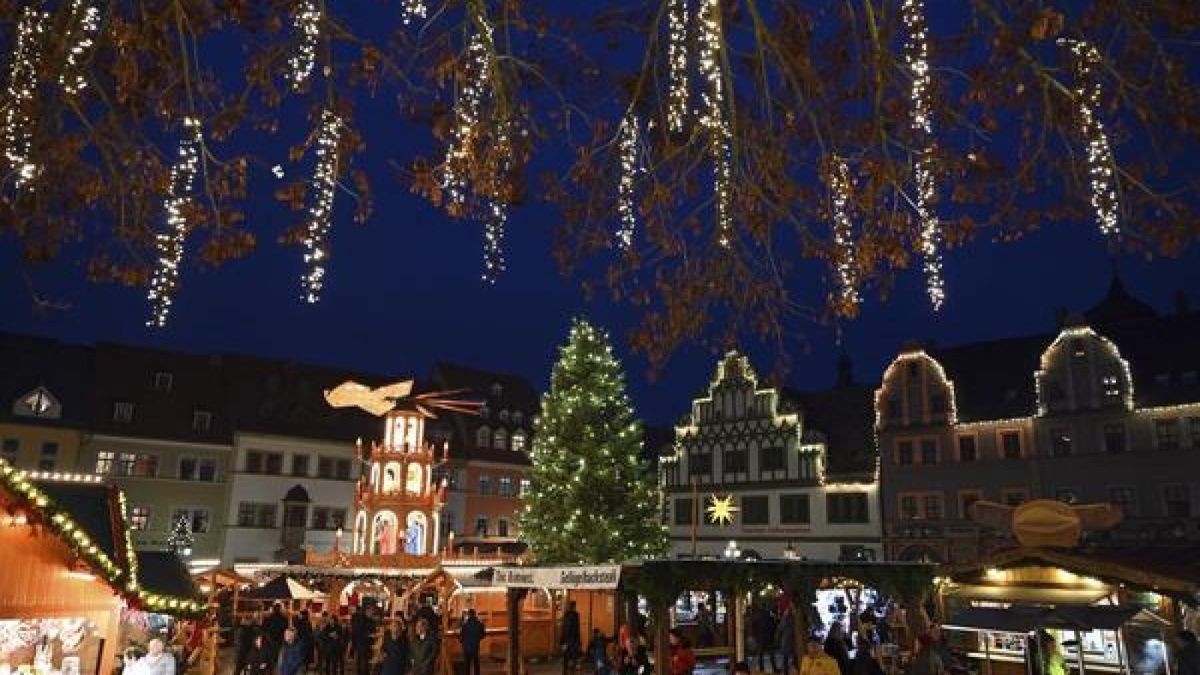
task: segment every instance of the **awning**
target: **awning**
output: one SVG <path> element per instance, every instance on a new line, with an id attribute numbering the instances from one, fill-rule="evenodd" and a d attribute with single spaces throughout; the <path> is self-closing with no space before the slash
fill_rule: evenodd
<path id="1" fill-rule="evenodd" d="M 972 607 L 964 609 L 945 623 L 946 628 L 977 631 L 1027 633 L 1040 628 L 1087 631 L 1092 630 L 1115 630 L 1132 621 L 1166 623 L 1161 617 L 1134 606 L 1061 606 L 1053 608 L 1022 605 L 1013 605 L 1008 608 Z"/>
<path id="2" fill-rule="evenodd" d="M 1088 605 L 1098 601 L 1110 594 L 1110 588 L 1059 588 L 1027 587 L 1016 585 L 991 585 L 963 583 L 950 585 L 945 595 L 968 599 L 1004 602 L 1013 602 L 1032 605 L 1040 604 L 1053 605 Z"/>
<path id="3" fill-rule="evenodd" d="M 969 607 L 959 612 L 944 624 L 943 628 L 977 631 L 986 631 L 1020 633 L 1027 633 L 1045 625 L 1044 620 L 1049 613 L 1048 609 L 1025 606 L 1013 606 L 1007 609 L 984 607 Z"/>
<path id="4" fill-rule="evenodd" d="M 325 598 L 323 594 L 310 590 L 295 580 L 285 576 L 279 576 L 266 584 L 241 594 L 241 599 L 254 600 L 313 600 Z"/>

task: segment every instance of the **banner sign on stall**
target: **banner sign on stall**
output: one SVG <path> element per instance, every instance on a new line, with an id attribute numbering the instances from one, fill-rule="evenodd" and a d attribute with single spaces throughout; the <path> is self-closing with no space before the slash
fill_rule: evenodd
<path id="1" fill-rule="evenodd" d="M 493 586 L 523 588 L 574 589 L 615 589 L 618 585 L 621 569 L 619 565 L 598 566 L 494 568 Z"/>

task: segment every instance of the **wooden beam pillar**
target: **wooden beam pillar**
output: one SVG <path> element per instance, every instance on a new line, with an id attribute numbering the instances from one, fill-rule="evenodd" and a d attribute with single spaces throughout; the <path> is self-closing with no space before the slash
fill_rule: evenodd
<path id="1" fill-rule="evenodd" d="M 507 631 L 506 664 L 506 675 L 522 675 L 522 665 L 520 639 L 521 604 L 528 591 L 527 589 L 509 588 L 506 593 Z"/>
<path id="2" fill-rule="evenodd" d="M 745 648 L 745 631 L 744 627 L 745 611 L 745 592 L 740 590 L 734 590 L 734 608 L 735 614 L 733 624 L 735 633 L 734 636 L 734 662 L 746 661 Z"/>
<path id="3" fill-rule="evenodd" d="M 657 600 L 651 607 L 652 617 L 654 628 L 653 653 L 656 673 L 660 675 L 669 675 L 669 641 L 668 637 L 670 628 L 670 600 L 666 603 Z"/>

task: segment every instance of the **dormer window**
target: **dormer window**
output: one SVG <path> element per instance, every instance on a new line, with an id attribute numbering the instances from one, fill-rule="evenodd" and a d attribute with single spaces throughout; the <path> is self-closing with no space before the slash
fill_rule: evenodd
<path id="1" fill-rule="evenodd" d="M 14 415 L 25 417 L 33 417 L 45 419 L 59 419 L 62 413 L 61 406 L 57 398 L 44 387 L 39 386 L 14 401 L 12 409 Z"/>
<path id="2" fill-rule="evenodd" d="M 499 416 L 499 420 L 502 422 L 508 422 L 510 416 L 508 410 L 505 409 L 500 411 Z"/>
<path id="3" fill-rule="evenodd" d="M 491 439 L 491 434 L 490 429 L 486 426 L 480 426 L 476 433 L 476 448 L 486 448 L 490 447 Z"/>
<path id="4" fill-rule="evenodd" d="M 502 394 L 503 390 L 502 386 L 498 383 L 494 383 L 490 389 L 491 396 L 495 398 L 499 398 Z"/>
<path id="5" fill-rule="evenodd" d="M 112 421 L 122 423 L 128 423 L 132 421 L 135 409 L 135 403 L 124 401 L 118 401 L 113 403 Z"/>
<path id="6" fill-rule="evenodd" d="M 515 424 L 519 425 L 523 423 L 524 419 L 523 413 L 519 411 L 515 411 L 512 415 L 512 419 Z"/>
<path id="7" fill-rule="evenodd" d="M 157 371 L 154 375 L 153 385 L 156 391 L 167 393 L 171 392 L 173 385 L 173 373 L 166 371 Z"/>
<path id="8" fill-rule="evenodd" d="M 485 419 L 489 418 L 489 409 L 486 403 L 482 403 L 479 407 L 478 413 L 480 418 Z"/>
<path id="9" fill-rule="evenodd" d="M 1109 398 L 1116 398 L 1120 396 L 1120 391 L 1119 378 L 1114 375 L 1107 375 L 1102 378 L 1102 380 L 1104 395 Z"/>
<path id="10" fill-rule="evenodd" d="M 192 430 L 198 433 L 206 433 L 211 429 L 212 414 L 209 410 L 197 409 L 193 411 Z"/>

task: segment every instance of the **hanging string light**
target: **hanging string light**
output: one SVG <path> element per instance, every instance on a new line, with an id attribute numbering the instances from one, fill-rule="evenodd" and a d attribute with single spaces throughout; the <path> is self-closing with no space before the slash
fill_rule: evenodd
<path id="1" fill-rule="evenodd" d="M 911 126 L 917 137 L 917 150 L 914 168 L 916 187 L 915 206 L 920 227 L 920 241 L 928 295 L 934 310 L 939 310 L 944 302 L 945 293 L 942 275 L 941 234 L 932 205 L 936 192 L 933 170 L 932 114 L 928 98 L 930 83 L 928 52 L 927 26 L 923 0 L 904 0 L 902 7 L 902 19 L 907 30 L 905 46 L 905 60 L 911 74 L 910 96 Z"/>
<path id="2" fill-rule="evenodd" d="M 484 100 L 488 93 L 489 57 L 489 47 L 491 36 L 491 25 L 482 11 L 476 11 L 475 16 L 475 29 L 468 40 L 465 78 L 458 92 L 454 111 L 455 121 L 444 165 L 443 180 L 448 202 L 453 206 L 460 207 L 465 203 L 467 190 L 466 164 L 470 154 Z"/>
<path id="3" fill-rule="evenodd" d="M 618 234 L 618 243 L 623 250 L 628 250 L 632 245 L 637 223 L 637 216 L 634 197 L 634 186 L 637 175 L 642 170 L 638 162 L 639 138 L 639 120 L 631 109 L 625 114 L 618 131 L 618 143 L 621 171 L 618 187 L 618 208 L 621 224 Z"/>
<path id="4" fill-rule="evenodd" d="M 669 85 L 667 117 L 669 130 L 673 133 L 682 132 L 689 102 L 688 73 L 688 57 L 687 42 L 688 34 L 689 0 L 668 0 L 668 77 Z"/>
<path id="5" fill-rule="evenodd" d="M 503 246 L 508 213 L 508 208 L 500 194 L 493 194 L 485 199 L 483 263 L 482 280 L 493 285 L 506 268 L 506 264 Z M 501 158 L 500 176 L 506 175 L 509 167 L 508 158 L 511 153 L 509 134 L 509 124 L 504 120 L 498 123 L 497 150 L 497 156 Z"/>
<path id="6" fill-rule="evenodd" d="M 38 174 L 39 166 L 31 160 L 34 119 L 31 111 L 35 104 L 38 70 L 42 55 L 42 46 L 48 14 L 33 7 L 26 7 L 18 24 L 15 50 L 11 61 L 3 121 L 3 135 L 5 146 L 5 157 L 15 176 L 14 181 L 18 188 L 24 187 Z"/>
<path id="7" fill-rule="evenodd" d="M 1091 202 L 1098 227 L 1104 236 L 1111 237 L 1120 233 L 1119 212 L 1120 205 L 1114 181 L 1114 169 L 1115 163 L 1104 125 L 1099 116 L 1100 108 L 1101 84 L 1094 74 L 1094 67 L 1101 62 L 1101 54 L 1091 42 L 1060 37 L 1058 44 L 1067 47 L 1073 55 L 1075 67 L 1075 81 L 1074 93 L 1079 115 L 1080 132 L 1087 145 L 1087 157 L 1091 188 Z"/>
<path id="8" fill-rule="evenodd" d="M 307 230 L 303 243 L 305 249 L 304 260 L 307 270 L 302 281 L 303 299 L 310 304 L 319 302 L 325 275 L 325 262 L 328 256 L 328 236 L 333 211 L 338 171 L 338 146 L 343 128 L 343 120 L 335 113 L 327 109 L 322 114 L 316 149 L 316 162 L 313 184 L 314 196 L 309 207 Z"/>
<path id="9" fill-rule="evenodd" d="M 700 41 L 699 64 L 700 72 L 707 86 L 701 95 L 702 105 L 699 118 L 701 125 L 709 131 L 710 154 L 713 165 L 716 217 L 717 240 L 722 247 L 729 247 L 732 235 L 732 133 L 725 109 L 725 87 L 722 50 L 723 39 L 720 0 L 704 0 L 700 18 Z"/>
<path id="10" fill-rule="evenodd" d="M 94 39 L 99 28 L 100 18 L 99 9 L 83 0 L 71 0 L 69 12 L 69 33 L 70 45 L 67 50 L 64 66 L 59 76 L 59 83 L 68 95 L 75 95 L 86 87 L 87 83 L 81 71 L 81 63 L 94 44 Z"/>
<path id="11" fill-rule="evenodd" d="M 302 0 L 295 14 L 293 24 L 299 34 L 297 47 L 288 60 L 289 68 L 288 76 L 294 89 L 300 88 L 308 79 L 315 67 L 316 53 L 320 35 L 322 16 L 319 0 Z"/>
<path id="12" fill-rule="evenodd" d="M 844 160 L 835 156 L 830 178 L 834 222 L 835 266 L 838 278 L 837 291 L 838 305 L 842 313 L 851 313 L 860 300 L 857 284 L 856 262 L 851 222 L 848 213 L 848 202 L 853 187 L 848 168 Z"/>
<path id="13" fill-rule="evenodd" d="M 428 9 L 424 0 L 403 0 L 402 7 L 403 10 L 402 19 L 406 26 L 414 19 L 425 19 L 428 13 Z"/>
<path id="14" fill-rule="evenodd" d="M 197 118 L 187 117 L 183 121 L 184 135 L 180 142 L 175 162 L 171 168 L 167 195 L 164 204 L 166 226 L 164 231 L 156 235 L 156 247 L 158 256 L 148 292 L 148 298 L 151 304 L 151 316 L 146 325 L 153 327 L 163 327 L 167 322 L 178 280 L 188 226 L 185 210 L 190 201 L 200 161 L 200 151 L 203 141 L 201 124 Z"/>

